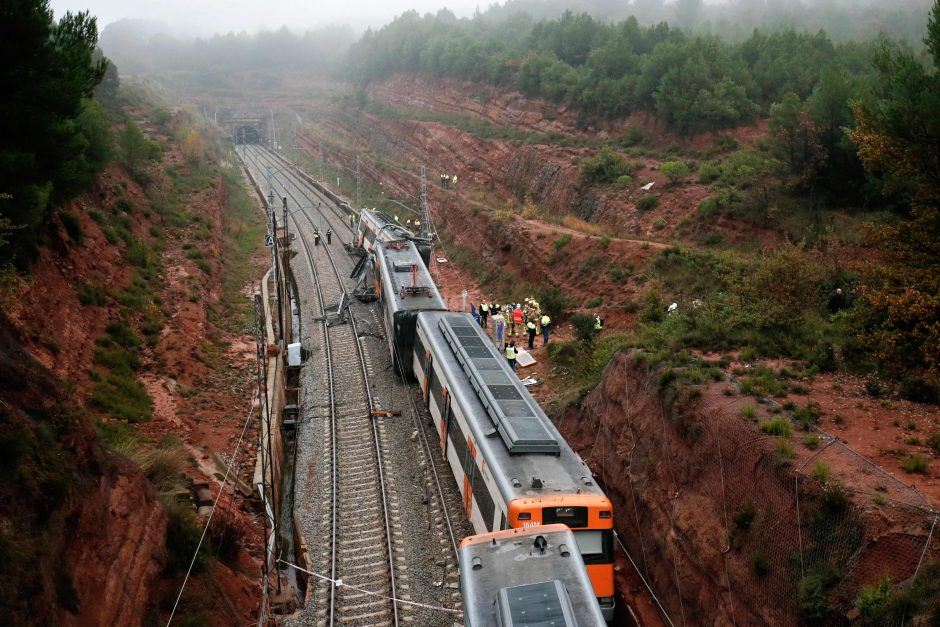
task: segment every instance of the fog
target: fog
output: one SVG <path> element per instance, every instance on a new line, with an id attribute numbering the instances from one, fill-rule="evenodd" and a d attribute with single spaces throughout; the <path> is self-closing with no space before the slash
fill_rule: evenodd
<path id="1" fill-rule="evenodd" d="M 109 24 L 124 19 L 130 18 L 164 23 L 173 34 L 205 36 L 220 33 L 245 31 L 252 34 L 260 30 L 275 30 L 286 24 L 292 29 L 301 31 L 331 24 L 347 24 L 360 31 L 368 27 L 379 27 L 406 10 L 414 9 L 420 12 L 435 12 L 444 5 L 460 17 L 471 15 L 480 3 L 475 0 L 394 0 L 348 0 L 337 2 L 298 0 L 192 0 L 52 0 L 51 5 L 57 17 L 67 11 L 89 10 L 98 17 L 99 31 Z"/>

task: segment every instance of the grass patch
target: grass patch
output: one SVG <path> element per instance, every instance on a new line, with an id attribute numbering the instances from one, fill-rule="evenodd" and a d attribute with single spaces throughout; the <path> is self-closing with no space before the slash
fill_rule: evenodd
<path id="1" fill-rule="evenodd" d="M 776 417 L 768 421 L 760 422 L 760 428 L 763 432 L 773 436 L 789 437 L 791 434 L 791 430 L 790 421 L 782 417 Z"/>
<path id="2" fill-rule="evenodd" d="M 757 408 L 753 405 L 747 404 L 741 407 L 740 412 L 741 417 L 752 421 L 756 420 L 757 416 Z"/>
<path id="3" fill-rule="evenodd" d="M 908 456 L 902 461 L 901 466 L 904 471 L 908 473 L 927 474 L 929 469 L 929 460 L 926 458 L 918 454 L 913 454 Z"/>
<path id="4" fill-rule="evenodd" d="M 813 477 L 822 483 L 828 482 L 831 477 L 831 470 L 828 464 L 824 462 L 819 462 L 815 464 L 811 474 Z"/>
<path id="5" fill-rule="evenodd" d="M 566 233 L 559 236 L 553 243 L 553 245 L 556 251 L 559 251 L 566 246 L 572 241 L 572 235 Z"/>
<path id="6" fill-rule="evenodd" d="M 104 306 L 107 302 L 107 294 L 105 290 L 98 285 L 90 283 L 83 283 L 78 286 L 77 295 L 80 302 L 83 306 Z"/>
<path id="7" fill-rule="evenodd" d="M 139 382 L 134 375 L 121 372 L 108 372 L 100 382 L 96 382 L 92 389 L 91 404 L 106 414 L 133 423 L 148 420 L 152 417 L 153 408 L 151 400 L 146 390 Z"/>

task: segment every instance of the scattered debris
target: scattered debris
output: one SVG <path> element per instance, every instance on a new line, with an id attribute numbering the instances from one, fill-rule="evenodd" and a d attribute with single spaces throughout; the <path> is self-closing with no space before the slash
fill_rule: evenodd
<path id="1" fill-rule="evenodd" d="M 639 188 L 645 191 L 649 191 L 655 184 L 655 182 L 650 182 L 640 187 L 642 188 Z"/>
<path id="2" fill-rule="evenodd" d="M 528 387 L 531 386 L 536 386 L 542 384 L 542 380 L 539 379 L 533 376 L 529 376 L 521 380 L 524 386 Z"/>

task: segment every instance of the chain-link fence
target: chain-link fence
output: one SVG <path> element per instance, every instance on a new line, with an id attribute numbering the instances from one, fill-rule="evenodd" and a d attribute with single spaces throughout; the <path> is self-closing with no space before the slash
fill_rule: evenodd
<path id="1" fill-rule="evenodd" d="M 564 415 L 558 425 L 601 480 L 614 504 L 618 532 L 642 576 L 649 582 L 673 624 L 787 625 L 860 619 L 871 622 L 874 610 L 891 604 L 883 597 L 911 591 L 916 576 L 940 560 L 938 516 L 923 496 L 823 431 L 803 432 L 780 412 L 779 435 L 768 435 L 757 426 L 756 417 L 740 408 L 754 401 L 736 393 L 722 394 L 733 382 L 712 382 L 707 394 L 701 385 L 684 384 L 681 378 L 649 373 L 629 355 L 619 355 L 609 365 L 602 386 L 586 398 L 581 410 Z M 938 600 L 924 600 L 922 591 L 894 616 L 930 615 Z M 771 416 L 780 409 L 767 402 L 760 411 Z M 871 603 L 859 602 L 860 596 L 873 599 Z"/>

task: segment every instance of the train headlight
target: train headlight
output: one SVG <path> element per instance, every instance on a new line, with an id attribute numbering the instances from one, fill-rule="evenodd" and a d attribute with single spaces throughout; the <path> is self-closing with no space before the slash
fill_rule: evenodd
<path id="1" fill-rule="evenodd" d="M 600 511 L 599 514 L 599 518 L 602 519 L 608 519 L 612 518 L 612 512 L 608 510 L 604 511 Z"/>

